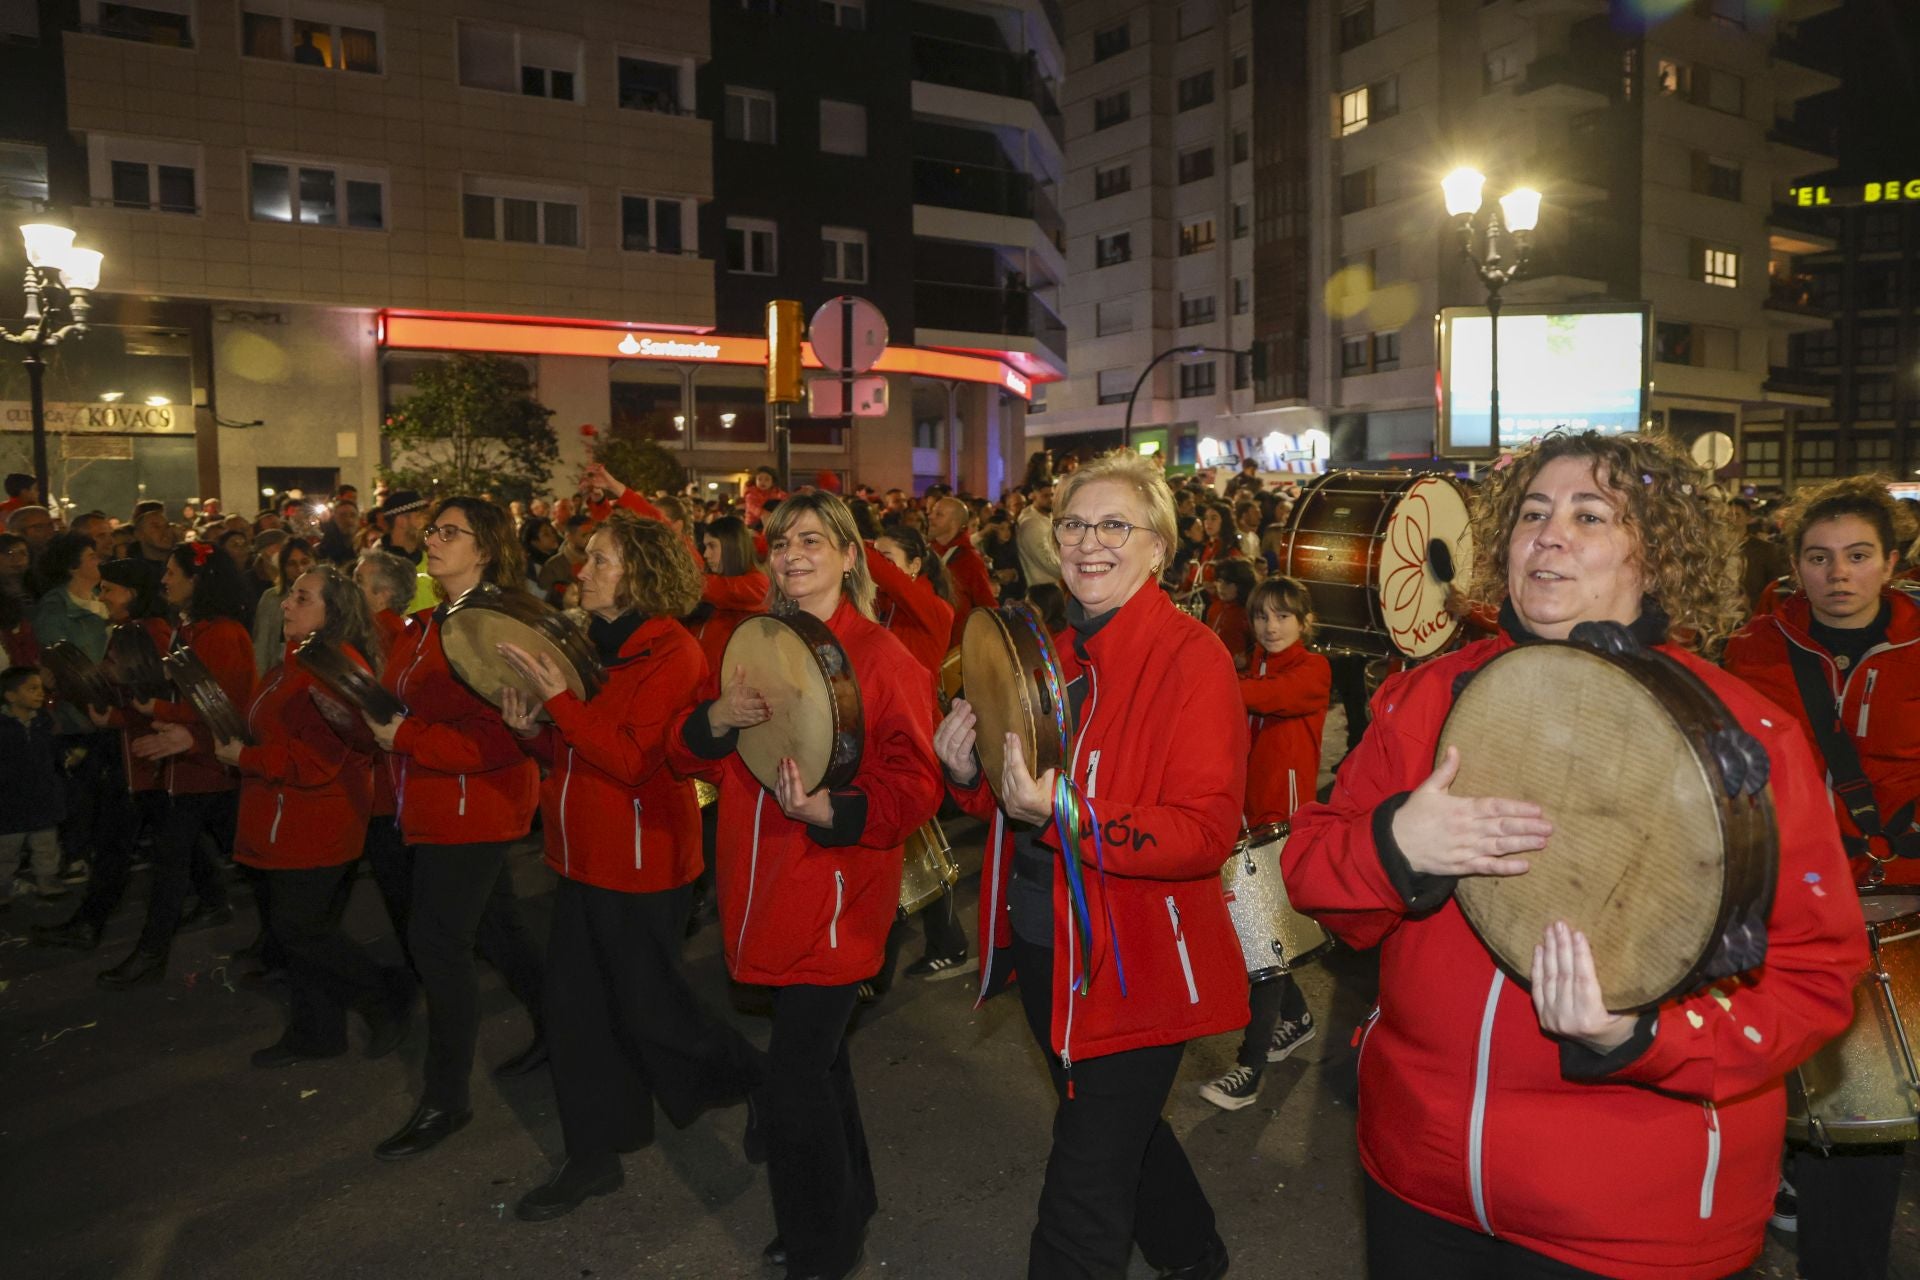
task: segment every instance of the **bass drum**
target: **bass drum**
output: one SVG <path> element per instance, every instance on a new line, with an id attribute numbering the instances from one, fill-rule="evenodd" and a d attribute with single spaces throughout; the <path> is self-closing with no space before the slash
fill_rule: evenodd
<path id="1" fill-rule="evenodd" d="M 1448 606 L 1449 589 L 1456 579 L 1463 583 L 1472 563 L 1473 545 L 1466 495 L 1460 484 L 1448 475 L 1336 471 L 1317 478 L 1303 490 L 1277 548 L 1279 572 L 1309 586 L 1324 649 L 1384 656 L 1426 657 L 1447 647 L 1459 626 Z"/>
<path id="2" fill-rule="evenodd" d="M 942 891 L 958 881 L 959 869 L 952 855 L 949 841 L 936 817 L 912 834 L 904 847 L 903 875 L 898 903 L 901 915 L 912 914 L 933 903 Z"/>
<path id="3" fill-rule="evenodd" d="M 1259 982 L 1285 974 L 1324 955 L 1335 943 L 1320 924 L 1292 908 L 1281 874 L 1280 857 L 1290 832 L 1289 823 L 1279 822 L 1261 826 L 1243 835 L 1221 873 L 1229 913 L 1241 945 L 1250 981 Z"/>

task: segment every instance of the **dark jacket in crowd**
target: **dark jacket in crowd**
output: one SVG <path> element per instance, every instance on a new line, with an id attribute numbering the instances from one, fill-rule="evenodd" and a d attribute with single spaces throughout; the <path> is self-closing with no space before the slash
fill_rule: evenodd
<path id="1" fill-rule="evenodd" d="M 8 780 L 0 789 L 0 833 L 9 834 L 37 831 L 58 827 L 67 817 L 65 788 L 60 769 L 60 747 L 50 714 L 42 709 L 27 723 L 8 711 L 0 711 L 0 776 Z"/>

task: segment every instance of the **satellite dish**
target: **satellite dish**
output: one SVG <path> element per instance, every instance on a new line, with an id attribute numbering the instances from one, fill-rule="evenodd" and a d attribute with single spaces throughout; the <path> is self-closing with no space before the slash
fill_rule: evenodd
<path id="1" fill-rule="evenodd" d="M 1730 436 L 1721 431 L 1709 431 L 1696 438 L 1691 447 L 1691 456 L 1698 465 L 1707 470 L 1717 472 L 1730 464 L 1734 456 L 1734 442 Z"/>

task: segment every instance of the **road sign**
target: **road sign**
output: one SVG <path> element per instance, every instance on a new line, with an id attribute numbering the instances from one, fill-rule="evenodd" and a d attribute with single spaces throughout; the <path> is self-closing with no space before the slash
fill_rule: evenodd
<path id="1" fill-rule="evenodd" d="M 815 354 L 829 371 L 845 374 L 865 373 L 872 369 L 888 346 L 889 336 L 886 321 L 878 308 L 868 300 L 843 294 L 823 304 L 812 317 L 808 335 Z"/>
<path id="2" fill-rule="evenodd" d="M 888 412 L 888 379 L 883 375 L 846 380 L 836 376 L 815 376 L 808 379 L 808 417 L 835 417 L 848 415 L 846 391 L 850 386 L 852 394 L 851 417 L 883 417 Z"/>
<path id="3" fill-rule="evenodd" d="M 1732 461 L 1734 453 L 1734 442 L 1730 436 L 1721 431 L 1709 431 L 1696 438 L 1691 447 L 1691 455 L 1696 463 L 1705 469 L 1716 471 L 1723 469 Z"/>

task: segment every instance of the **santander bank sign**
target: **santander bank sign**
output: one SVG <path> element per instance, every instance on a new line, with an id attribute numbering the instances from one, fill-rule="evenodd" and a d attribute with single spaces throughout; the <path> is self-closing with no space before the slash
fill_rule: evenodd
<path id="1" fill-rule="evenodd" d="M 617 349 L 625 355 L 667 359 L 690 359 L 717 361 L 722 357 L 722 347 L 715 342 L 645 337 L 637 339 L 629 332 L 618 344 Z"/>

